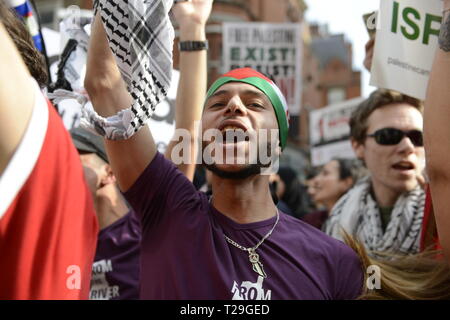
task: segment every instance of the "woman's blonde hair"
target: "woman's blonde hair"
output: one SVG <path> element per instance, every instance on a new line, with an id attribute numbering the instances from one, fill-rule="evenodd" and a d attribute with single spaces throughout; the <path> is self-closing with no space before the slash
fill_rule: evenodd
<path id="1" fill-rule="evenodd" d="M 363 294 L 358 298 L 361 300 L 400 300 L 404 299 L 419 300 L 445 300 L 450 299 L 450 268 L 443 256 L 442 251 L 433 251 L 429 250 L 419 254 L 404 256 L 395 255 L 383 253 L 375 253 L 376 259 L 369 254 L 362 244 L 347 234 L 344 237 L 345 242 L 357 253 L 361 261 L 364 274 Z M 379 266 L 381 273 L 381 288 L 377 289 L 368 289 L 367 282 L 369 276 L 366 271 L 372 265 Z"/>

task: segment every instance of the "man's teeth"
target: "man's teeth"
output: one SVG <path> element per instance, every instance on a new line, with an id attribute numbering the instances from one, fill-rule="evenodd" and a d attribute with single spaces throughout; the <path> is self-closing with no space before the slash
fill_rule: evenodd
<path id="1" fill-rule="evenodd" d="M 239 130 L 243 131 L 243 129 L 238 127 L 232 126 L 226 126 L 221 130 L 224 131 L 237 131 Z"/>
<path id="2" fill-rule="evenodd" d="M 410 170 L 414 168 L 411 164 L 403 163 L 399 163 L 395 165 L 394 164 L 394 168 L 404 170 Z"/>
<path id="3" fill-rule="evenodd" d="M 249 139 L 245 136 L 245 132 L 246 131 L 241 128 L 234 126 L 230 125 L 226 125 L 222 130 L 223 135 L 225 143 L 236 143 L 242 141 L 248 141 Z"/>

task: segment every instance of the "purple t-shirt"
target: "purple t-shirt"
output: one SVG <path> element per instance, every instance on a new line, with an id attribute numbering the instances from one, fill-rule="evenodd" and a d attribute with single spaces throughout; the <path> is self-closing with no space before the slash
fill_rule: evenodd
<path id="1" fill-rule="evenodd" d="M 238 224 L 219 212 L 210 204 L 206 195 L 197 191 L 193 185 L 173 164 L 158 153 L 155 158 L 125 195 L 127 199 L 141 219 L 142 231 L 141 256 L 141 299 L 216 299 L 220 300 L 237 299 L 350 299 L 358 297 L 362 290 L 362 267 L 356 254 L 347 246 L 299 220 L 282 213 L 278 224 L 271 235 L 257 250 L 267 276 L 265 279 L 254 272 L 247 253 L 229 244 L 225 239 L 224 234 L 243 246 L 252 247 L 256 245 L 275 223 L 276 217 L 264 221 L 247 224 Z"/>
<path id="2" fill-rule="evenodd" d="M 90 300 L 112 300 L 139 299 L 139 275 L 140 245 L 141 233 L 139 221 L 135 213 L 131 210 L 127 214 L 99 232 L 91 282 L 90 295 Z"/>

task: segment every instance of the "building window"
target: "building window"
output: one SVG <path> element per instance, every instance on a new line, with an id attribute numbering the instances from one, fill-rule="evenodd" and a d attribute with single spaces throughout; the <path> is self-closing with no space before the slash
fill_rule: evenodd
<path id="1" fill-rule="evenodd" d="M 341 102 L 346 100 L 346 93 L 344 88 L 335 88 L 337 87 L 328 89 L 328 104 L 333 104 Z"/>

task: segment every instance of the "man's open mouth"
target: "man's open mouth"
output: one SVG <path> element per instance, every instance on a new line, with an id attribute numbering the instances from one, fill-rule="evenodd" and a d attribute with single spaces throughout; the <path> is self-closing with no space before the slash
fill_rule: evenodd
<path id="1" fill-rule="evenodd" d="M 397 163 L 393 165 L 392 164 L 392 168 L 396 170 L 405 171 L 413 170 L 415 169 L 415 165 L 411 162 L 407 161 L 402 161 Z"/>
<path id="2" fill-rule="evenodd" d="M 236 121 L 225 121 L 219 128 L 222 134 L 223 142 L 224 144 L 233 143 L 244 142 L 244 141 L 248 142 L 250 140 L 247 128 L 238 122 Z"/>
<path id="3" fill-rule="evenodd" d="M 248 134 L 243 130 L 242 129 L 230 126 L 226 126 L 221 132 L 222 132 L 223 141 L 225 144 L 230 143 L 236 143 L 250 140 Z"/>

